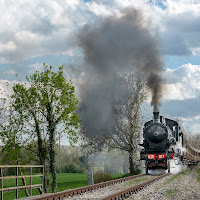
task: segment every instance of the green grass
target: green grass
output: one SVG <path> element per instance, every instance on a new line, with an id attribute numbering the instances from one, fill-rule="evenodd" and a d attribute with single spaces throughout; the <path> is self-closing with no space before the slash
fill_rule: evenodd
<path id="1" fill-rule="evenodd" d="M 57 192 L 69 189 L 71 189 L 86 186 L 87 184 L 87 174 L 69 173 L 58 173 L 57 176 Z M 15 199 L 15 191 L 11 191 L 13 192 L 4 192 L 4 200 L 10 200 Z M 15 184 L 15 179 L 6 179 L 3 184 L 5 189 L 5 187 L 14 187 L 16 183 Z M 40 177 L 36 177 L 32 179 L 32 184 L 37 184 L 41 183 L 41 179 Z M 112 174 L 113 179 L 121 178 L 124 176 L 121 174 Z M 21 191 L 19 191 L 19 198 L 26 197 L 25 195 L 25 191 L 23 190 Z M 33 189 L 32 194 L 33 195 L 39 195 L 39 191 L 37 189 Z M 23 185 L 21 179 L 20 178 L 18 184 L 19 186 Z M 26 178 L 27 185 L 31 184 L 30 183 L 29 178 Z M 50 191 L 48 192 L 52 192 L 51 185 L 50 186 Z M 51 184 L 52 180 L 50 177 L 50 182 Z"/>
<path id="2" fill-rule="evenodd" d="M 58 192 L 61 191 L 74 188 L 85 186 L 87 185 L 87 174 L 82 174 L 60 173 L 62 174 L 57 174 L 57 190 Z M 16 192 L 14 191 L 10 192 L 4 192 L 4 200 L 10 200 L 15 199 Z M 3 184 L 5 189 L 5 187 L 12 187 L 16 186 L 15 179 L 6 179 Z M 41 179 L 40 177 L 36 177 L 32 179 L 32 184 L 39 184 L 41 183 Z M 19 198 L 26 197 L 25 192 L 26 191 L 23 190 L 19 191 Z M 33 189 L 32 194 L 33 195 L 39 195 L 39 193 L 38 189 Z M 21 179 L 19 179 L 18 183 L 19 187 L 23 185 Z M 30 183 L 29 178 L 26 178 L 26 182 L 28 186 Z M 52 192 L 51 185 L 50 186 L 50 191 L 48 192 Z M 51 184 L 52 180 L 50 177 L 50 182 Z"/>
<path id="3" fill-rule="evenodd" d="M 132 180 L 125 184 L 125 185 L 129 185 L 138 184 L 142 182 L 144 182 L 154 178 L 155 177 L 140 177 L 142 178 L 137 178 Z"/>
<path id="4" fill-rule="evenodd" d="M 164 184 L 168 184 L 172 181 L 179 178 L 183 175 L 189 173 L 189 169 L 185 169 L 187 170 L 184 170 L 174 175 L 165 182 Z"/>
<path id="5" fill-rule="evenodd" d="M 3 182 L 3 184 L 4 188 L 11 187 L 15 187 L 16 185 L 16 179 L 5 179 Z M 3 194 L 3 198 L 4 200 L 8 200 L 15 199 L 16 197 L 16 192 L 14 191 L 10 192 L 4 192 Z M 41 183 L 41 179 L 40 177 L 36 177 L 32 179 L 32 184 L 39 184 Z M 19 191 L 18 196 L 20 198 L 25 197 L 25 192 L 24 190 L 22 191 L 23 190 Z M 39 193 L 40 192 L 36 189 L 33 189 L 32 191 L 32 195 L 38 195 Z M 18 180 L 18 185 L 21 186 L 23 185 L 21 179 Z M 30 183 L 30 179 L 28 178 L 26 178 L 26 184 L 29 185 Z"/>
<path id="6" fill-rule="evenodd" d="M 88 185 L 87 184 L 87 174 L 70 173 L 60 173 L 62 174 L 57 174 L 57 191 L 61 191 L 69 189 L 76 188 L 84 186 Z M 50 191 L 51 193 L 51 190 Z"/>
<path id="7" fill-rule="evenodd" d="M 174 189 L 169 189 L 168 188 L 167 193 L 173 200 L 175 196 L 179 191 L 177 188 L 172 188 Z"/>
<path id="8" fill-rule="evenodd" d="M 111 174 L 112 178 L 115 179 L 124 178 L 124 174 Z"/>

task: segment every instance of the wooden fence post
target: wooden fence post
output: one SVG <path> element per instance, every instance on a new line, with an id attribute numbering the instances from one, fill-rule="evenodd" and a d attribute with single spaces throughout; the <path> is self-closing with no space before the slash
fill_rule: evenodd
<path id="1" fill-rule="evenodd" d="M 30 176 L 31 174 L 30 179 L 30 196 L 32 196 L 32 167 L 30 167 Z"/>
<path id="2" fill-rule="evenodd" d="M 16 180 L 16 188 L 17 186 L 16 191 L 16 199 L 18 199 L 18 165 L 16 168 L 16 177 L 17 175 Z"/>
<path id="3" fill-rule="evenodd" d="M 30 188 L 30 192 L 32 196 L 33 191 L 31 191 L 35 188 L 37 188 L 42 195 L 43 191 L 44 173 L 44 165 L 0 165 L 0 200 L 3 200 L 3 195 L 5 192 L 14 191 L 12 190 L 16 191 L 16 193 L 15 195 L 17 200 L 19 197 L 19 190 L 25 190 L 26 196 Z M 15 185 L 17 186 L 12 187 L 8 187 L 4 188 L 3 184 L 3 180 L 6 179 L 11 179 L 11 178 L 15 180 Z M 3 176 L 3 172 L 4 168 L 15 168 L 15 175 L 13 176 L 14 175 Z M 21 168 L 30 168 L 30 175 L 23 175 L 21 171 Z M 41 177 L 41 181 L 40 184 L 33 184 L 33 178 L 35 177 Z M 42 173 L 33 175 L 33 170 L 34 166 L 36 168 L 40 168 L 41 170 L 41 172 Z M 26 185 L 26 178 L 29 178 L 30 182 L 30 185 Z M 23 186 L 19 185 L 19 179 L 22 179 Z M 25 185 L 23 182 L 24 179 Z M 21 174 L 18 173 L 20 172 Z"/>
<path id="4" fill-rule="evenodd" d="M 1 200 L 3 200 L 3 168 L 1 166 L 0 170 L 1 182 Z"/>
<path id="5" fill-rule="evenodd" d="M 43 195 L 44 187 L 44 164 L 42 167 L 43 171 L 42 169 L 43 172 L 42 181 L 42 193 Z"/>

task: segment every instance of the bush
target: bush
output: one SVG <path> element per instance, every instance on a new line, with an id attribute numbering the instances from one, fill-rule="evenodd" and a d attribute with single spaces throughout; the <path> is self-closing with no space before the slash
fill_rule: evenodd
<path id="1" fill-rule="evenodd" d="M 141 173 L 141 170 L 137 168 L 135 171 L 136 172 L 132 174 L 132 173 L 125 174 L 120 177 L 121 178 L 123 178 L 131 176 L 137 175 Z M 118 179 L 117 177 L 116 179 Z"/>
<path id="2" fill-rule="evenodd" d="M 108 181 L 112 180 L 112 176 L 109 174 L 102 171 L 99 171 L 95 173 L 94 176 L 94 184 Z"/>
<path id="3" fill-rule="evenodd" d="M 69 164 L 65 166 L 62 170 L 63 173 L 84 173 L 84 169 L 81 169 L 80 166 L 77 165 L 72 163 L 73 164 Z"/>

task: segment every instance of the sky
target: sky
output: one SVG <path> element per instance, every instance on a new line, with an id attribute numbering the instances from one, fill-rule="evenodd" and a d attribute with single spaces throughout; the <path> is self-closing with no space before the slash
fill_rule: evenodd
<path id="1" fill-rule="evenodd" d="M 83 73 L 79 73 L 80 76 L 74 76 L 72 65 L 80 66 L 83 59 L 83 54 L 79 48 L 73 41 L 74 35 L 77 35 L 80 28 L 87 24 L 95 24 L 100 20 L 118 13 L 125 8 L 133 7 L 141 10 L 150 21 L 151 25 L 158 34 L 160 43 L 159 48 L 162 56 L 165 82 L 166 86 L 164 92 L 160 109 L 160 114 L 173 119 L 179 118 L 183 123 L 184 126 L 194 133 L 199 132 L 200 126 L 200 43 L 200 0 L 194 0 L 117 0 L 42 0 L 44 1 L 36 0 L 32 1 L 24 0 L 0 0 L 0 90 L 6 90 L 7 83 L 14 84 L 16 80 L 21 81 L 25 81 L 25 76 L 30 75 L 37 70 L 42 70 L 43 63 L 53 66 L 56 70 L 59 66 L 64 65 L 65 72 L 66 76 L 71 78 L 75 82 L 81 82 Z M 148 103 L 147 110 L 147 119 L 151 119 L 152 109 Z M 82 71 L 81 66 L 78 70 Z"/>

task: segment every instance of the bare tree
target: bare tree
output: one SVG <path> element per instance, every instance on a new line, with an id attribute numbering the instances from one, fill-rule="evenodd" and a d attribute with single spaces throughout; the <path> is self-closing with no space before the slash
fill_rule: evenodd
<path id="1" fill-rule="evenodd" d="M 200 150 L 200 133 L 192 133 L 191 131 L 187 131 L 186 134 L 187 139 L 190 145 L 194 148 Z"/>
<path id="2" fill-rule="evenodd" d="M 116 96 L 115 101 L 113 105 L 113 117 L 114 129 L 113 134 L 106 138 L 105 142 L 109 147 L 114 148 L 118 148 L 125 151 L 129 152 L 129 165 L 130 173 L 135 173 L 135 168 L 136 152 L 138 144 L 138 140 L 142 129 L 143 123 L 142 118 L 143 120 L 142 105 L 146 98 L 146 89 L 145 82 L 141 75 L 136 76 L 132 74 L 132 75 L 125 76 L 121 78 L 122 83 L 122 87 L 121 89 L 125 90 L 121 96 Z"/>
<path id="3" fill-rule="evenodd" d="M 184 126 L 184 125 L 183 121 L 179 118 L 176 119 L 176 120 L 179 124 L 184 135 L 191 146 L 196 149 L 200 150 L 200 133 L 197 132 L 197 133 L 192 132 L 190 128 L 191 127 L 188 127 Z"/>
<path id="4" fill-rule="evenodd" d="M 86 137 L 84 145 L 88 144 L 91 148 L 92 144 L 95 149 L 102 147 L 108 147 L 112 149 L 116 148 L 128 152 L 129 156 L 129 165 L 130 173 L 135 173 L 135 167 L 136 153 L 138 144 L 138 140 L 142 129 L 143 123 L 143 118 L 142 105 L 147 98 L 147 92 L 145 79 L 141 75 L 137 74 L 131 74 L 127 75 L 122 75 L 118 76 L 115 80 L 115 86 L 119 89 L 116 91 L 122 91 L 116 94 L 113 99 L 113 106 L 112 108 L 113 112 L 113 116 L 111 128 L 111 133 L 104 132 L 97 134 L 93 137 L 88 136 L 86 132 L 84 135 Z"/>

